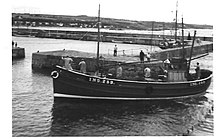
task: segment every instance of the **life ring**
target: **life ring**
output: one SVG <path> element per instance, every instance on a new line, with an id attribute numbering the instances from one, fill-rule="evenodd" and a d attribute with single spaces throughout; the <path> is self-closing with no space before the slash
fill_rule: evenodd
<path id="1" fill-rule="evenodd" d="M 52 71 L 51 73 L 51 77 L 55 79 L 57 79 L 59 77 L 59 73 L 56 71 Z"/>

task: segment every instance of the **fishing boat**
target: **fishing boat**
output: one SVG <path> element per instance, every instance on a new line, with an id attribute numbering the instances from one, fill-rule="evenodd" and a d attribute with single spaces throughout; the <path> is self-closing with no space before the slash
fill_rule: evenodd
<path id="1" fill-rule="evenodd" d="M 196 75 L 189 72 L 191 59 L 191 55 L 189 61 L 183 57 L 179 58 L 171 58 L 169 63 L 164 67 L 162 67 L 165 72 L 161 73 L 158 73 L 157 78 L 143 78 L 143 80 L 128 79 L 122 78 L 124 79 L 117 78 L 113 76 L 94 74 L 88 73 L 82 73 L 76 70 L 69 70 L 64 67 L 57 65 L 55 70 L 51 74 L 53 81 L 53 85 L 54 97 L 58 97 L 84 99 L 99 99 L 122 100 L 134 100 L 167 99 L 172 99 L 190 97 L 194 97 L 200 95 L 205 95 L 206 91 L 210 85 L 212 77 L 212 71 L 204 69 L 201 69 L 199 79 Z M 99 50 L 100 32 L 99 25 L 98 26 L 98 32 L 97 55 L 97 66 L 99 63 Z M 100 25 L 100 4 L 99 9 L 98 24 Z M 192 45 L 194 45 L 194 40 Z"/>

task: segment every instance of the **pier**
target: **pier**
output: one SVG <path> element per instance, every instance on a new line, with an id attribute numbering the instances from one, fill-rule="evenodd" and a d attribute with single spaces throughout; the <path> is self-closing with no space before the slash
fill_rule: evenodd
<path id="1" fill-rule="evenodd" d="M 23 48 L 18 47 L 14 47 L 13 49 L 12 47 L 12 58 L 15 59 L 25 58 L 25 49 Z"/>
<path id="2" fill-rule="evenodd" d="M 167 57 L 168 54 L 170 58 L 173 57 L 181 57 L 183 53 L 183 51 L 181 47 L 176 48 L 167 49 L 157 52 L 153 53 L 152 56 L 153 57 L 160 60 L 165 60 Z M 193 57 L 204 54 L 211 52 L 213 52 L 213 43 L 211 42 L 205 41 L 201 41 L 201 43 L 199 43 L 195 42 L 195 44 L 193 48 L 193 51 L 192 56 L 195 56 Z M 185 57 L 188 58 L 190 57 L 191 45 L 191 43 L 189 43 L 190 45 L 184 47 L 184 49 Z"/>
<path id="3" fill-rule="evenodd" d="M 32 69 L 35 70 L 45 70 L 50 71 L 54 69 L 56 65 L 63 66 L 64 66 L 64 62 L 62 59 L 63 56 L 68 56 L 74 60 L 71 64 L 72 68 L 76 70 L 79 70 L 79 63 L 82 59 L 83 58 L 86 63 L 86 71 L 89 72 L 95 72 L 96 70 L 96 54 L 92 53 L 81 52 L 72 50 L 62 50 L 58 51 L 41 52 L 33 53 L 32 56 Z M 152 71 L 156 71 L 160 70 L 159 65 L 163 66 L 163 61 L 152 59 L 152 62 L 147 62 L 146 60 L 144 64 L 140 63 L 139 56 L 119 56 L 115 57 L 111 55 L 105 54 L 100 54 L 100 58 L 99 58 L 102 70 L 102 72 L 110 74 L 115 75 L 116 71 L 117 64 L 121 62 L 121 66 L 123 69 L 123 74 L 127 79 L 131 78 L 129 79 L 139 78 L 140 75 L 143 75 L 143 68 L 146 67 L 151 67 Z"/>
<path id="4" fill-rule="evenodd" d="M 166 60 L 168 55 L 170 58 L 175 57 L 179 57 L 183 54 L 182 48 L 173 48 L 171 49 L 162 50 L 160 51 L 151 53 L 151 62 L 147 62 L 147 61 L 143 64 L 140 63 L 139 55 L 133 55 L 122 56 L 122 55 L 114 57 L 114 56 L 106 54 L 100 54 L 100 62 L 106 69 L 109 73 L 114 73 L 117 63 L 121 63 L 122 67 L 125 72 L 131 70 L 137 71 L 137 74 L 141 74 L 143 67 L 152 67 L 150 68 L 156 71 L 160 69 L 158 69 L 158 65 L 162 65 L 164 60 Z M 95 71 L 96 59 L 96 54 L 94 53 L 90 53 L 71 50 L 59 50 L 55 51 L 39 52 L 32 53 L 32 69 L 36 70 L 39 69 L 43 69 L 41 70 L 47 69 L 51 70 L 55 68 L 56 65 L 64 66 L 64 60 L 63 62 L 62 57 L 68 56 L 72 58 L 73 60 L 72 65 L 73 69 L 79 69 L 79 65 L 77 64 L 81 61 L 82 57 L 85 61 L 87 65 L 87 71 L 89 72 L 93 72 Z M 201 44 L 195 43 L 195 44 L 192 55 L 195 56 L 208 53 L 213 51 L 213 43 L 209 42 L 201 42 Z M 191 49 L 191 46 L 186 46 L 185 49 L 186 58 L 189 58 L 189 54 Z"/>
<path id="5" fill-rule="evenodd" d="M 58 50 L 58 51 L 38 52 L 32 54 L 32 68 L 35 69 L 51 69 L 55 67 L 57 65 L 61 65 L 62 67 L 64 63 L 63 62 L 62 57 L 68 56 L 72 58 L 73 59 L 73 63 L 71 66 L 75 69 L 79 68 L 78 64 L 83 58 L 86 62 L 87 66 L 87 71 L 95 71 L 96 59 L 96 54 L 94 53 L 90 53 L 77 51 L 71 50 Z M 139 57 L 137 56 L 119 56 L 115 57 L 107 54 L 100 54 L 100 63 L 104 65 L 114 66 L 118 63 L 128 63 L 126 64 L 132 63 L 139 62 Z"/>
<path id="6" fill-rule="evenodd" d="M 63 28 L 43 27 L 18 27 L 20 28 L 13 27 L 12 30 L 12 35 L 20 37 L 20 36 L 27 37 L 51 38 L 56 39 L 70 39 L 74 40 L 93 41 L 97 41 L 97 30 L 95 29 L 89 29 Z M 139 33 L 131 32 L 126 32 L 126 30 L 111 30 L 103 29 L 100 36 L 101 42 L 107 42 L 133 44 L 150 45 L 159 46 L 164 42 L 164 38 L 170 39 L 174 39 L 174 36 L 172 35 L 152 34 Z M 196 38 L 201 40 L 202 41 L 208 41 L 212 42 L 214 38 L 210 37 L 198 36 Z M 184 36 L 184 40 L 187 40 L 187 36 Z"/>

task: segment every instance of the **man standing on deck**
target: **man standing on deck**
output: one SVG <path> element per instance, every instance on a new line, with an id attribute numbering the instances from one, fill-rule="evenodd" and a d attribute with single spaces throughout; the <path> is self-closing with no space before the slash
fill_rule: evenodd
<path id="1" fill-rule="evenodd" d="M 17 48 L 17 42 L 15 42 L 15 48 Z"/>
<path id="2" fill-rule="evenodd" d="M 80 72 L 85 73 L 86 73 L 86 64 L 83 58 L 79 64 L 80 68 Z"/>
<path id="3" fill-rule="evenodd" d="M 146 57 L 148 62 L 150 62 L 151 56 L 149 52 L 147 52 Z"/>
<path id="4" fill-rule="evenodd" d="M 144 75 L 145 79 L 150 78 L 151 74 L 151 69 L 147 67 L 144 69 Z"/>
<path id="5" fill-rule="evenodd" d="M 71 58 L 68 56 L 64 57 L 66 58 L 62 57 L 62 60 L 64 60 L 64 68 L 66 68 L 68 70 L 73 70 L 71 64 L 72 60 L 73 62 L 72 58 Z"/>
<path id="6" fill-rule="evenodd" d="M 12 48 L 14 48 L 14 41 L 12 41 Z"/>
<path id="7" fill-rule="evenodd" d="M 200 79 L 201 74 L 200 67 L 199 63 L 197 61 L 196 70 L 195 68 L 197 79 Z"/>
<path id="8" fill-rule="evenodd" d="M 143 51 L 141 49 L 140 56 L 139 55 L 141 63 L 144 63 L 144 57 L 145 55 Z"/>
<path id="9" fill-rule="evenodd" d="M 117 46 L 116 44 L 114 48 L 114 52 L 113 56 L 117 56 Z"/>
<path id="10" fill-rule="evenodd" d="M 120 63 L 118 63 L 118 66 L 116 70 L 116 78 L 121 78 L 122 76 L 122 68 Z"/>

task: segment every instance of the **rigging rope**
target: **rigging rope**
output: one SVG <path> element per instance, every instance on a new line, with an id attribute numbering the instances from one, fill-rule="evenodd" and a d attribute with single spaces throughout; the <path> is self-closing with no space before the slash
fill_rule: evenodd
<path id="1" fill-rule="evenodd" d="M 88 30 L 79 40 L 82 40 L 89 32 Z M 94 26 L 95 26 L 99 23 L 97 22 L 96 24 L 91 27 L 94 28 Z"/>

